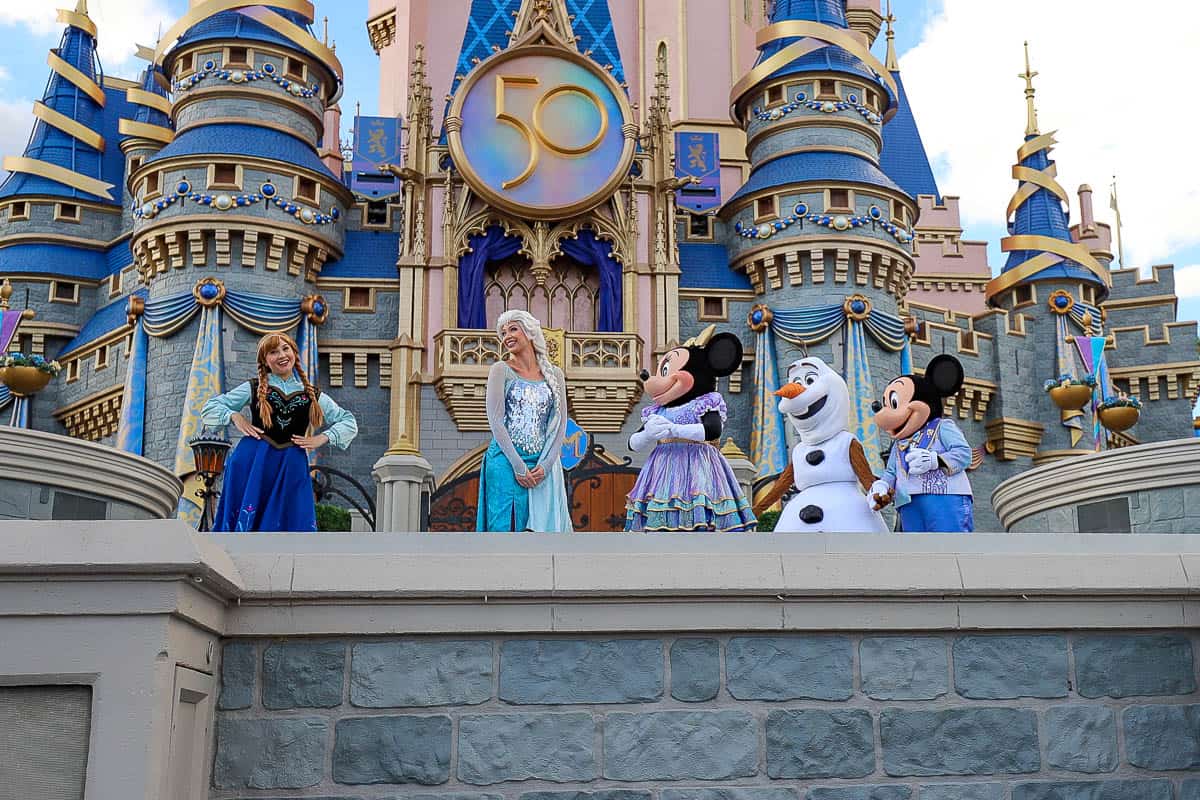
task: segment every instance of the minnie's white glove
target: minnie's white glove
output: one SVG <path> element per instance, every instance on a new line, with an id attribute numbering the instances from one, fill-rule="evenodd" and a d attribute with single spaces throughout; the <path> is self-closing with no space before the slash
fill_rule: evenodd
<path id="1" fill-rule="evenodd" d="M 937 468 L 938 464 L 937 454 L 932 450 L 921 448 L 912 448 L 907 452 L 906 461 L 909 474 L 915 476 L 919 476 L 929 472 Z"/>
<path id="2" fill-rule="evenodd" d="M 660 415 L 652 415 L 646 419 L 642 430 L 634 433 L 630 438 L 630 449 L 639 452 L 654 446 L 659 440 L 670 437 L 671 423 L 665 418 Z"/>
<path id="3" fill-rule="evenodd" d="M 672 424 L 670 427 L 670 437 L 677 438 L 698 442 L 702 442 L 706 441 L 706 433 L 703 423 L 693 423 L 691 424 Z"/>

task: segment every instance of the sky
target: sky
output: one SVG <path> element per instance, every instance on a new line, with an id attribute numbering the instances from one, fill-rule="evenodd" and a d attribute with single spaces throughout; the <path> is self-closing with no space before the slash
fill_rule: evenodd
<path id="1" fill-rule="evenodd" d="M 987 241 L 994 270 L 1005 261 L 997 243 L 1005 233 L 1004 211 L 1016 184 L 1010 172 L 1025 126 L 1023 41 L 1029 42 L 1042 133 L 1057 129 L 1058 180 L 1071 197 L 1071 219 L 1078 219 L 1076 188 L 1085 182 L 1093 188 L 1096 219 L 1112 224 L 1108 187 L 1117 176 L 1127 266 L 1137 266 L 1147 277 L 1153 264 L 1175 263 L 1181 319 L 1200 319 L 1200 163 L 1191 148 L 1200 114 L 1194 108 L 1190 80 L 1200 5 L 1183 0 L 1166 0 L 1146 5 L 1147 13 L 1130 14 L 1131 4 L 1112 0 L 1007 0 L 1002 4 L 972 0 L 894 0 L 901 74 L 942 194 L 959 196 L 967 239 Z M 20 155 L 30 131 L 32 102 L 41 97 L 47 76 L 46 52 L 57 44 L 63 27 L 56 21 L 56 6 L 74 7 L 76 0 L 0 0 L 0 154 Z M 187 0 L 89 0 L 89 12 L 100 29 L 99 54 L 106 74 L 135 79 L 143 64 L 133 56 L 135 42 L 150 45 L 187 8 Z M 329 14 L 329 35 L 346 70 L 346 92 L 341 104 L 346 138 L 358 102 L 364 114 L 375 114 L 378 61 L 366 34 L 367 0 L 316 0 L 318 37 L 322 32 L 321 17 Z M 875 48 L 883 56 L 883 36 Z"/>

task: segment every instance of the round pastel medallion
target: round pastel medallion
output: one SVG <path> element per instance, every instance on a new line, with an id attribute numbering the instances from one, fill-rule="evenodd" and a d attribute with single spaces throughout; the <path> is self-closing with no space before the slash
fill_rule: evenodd
<path id="1" fill-rule="evenodd" d="M 612 76 L 578 53 L 547 45 L 530 45 L 499 53 L 479 65 L 456 91 L 446 123 L 450 151 L 455 165 L 471 188 L 492 204 L 517 215 L 539 219 L 561 218 L 588 210 L 608 198 L 628 173 L 635 149 L 629 101 Z"/>

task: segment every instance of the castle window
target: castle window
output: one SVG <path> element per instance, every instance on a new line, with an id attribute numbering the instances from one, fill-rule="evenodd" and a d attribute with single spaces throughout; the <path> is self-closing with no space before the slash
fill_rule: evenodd
<path id="1" fill-rule="evenodd" d="M 1095 296 L 1095 290 L 1093 286 L 1086 285 L 1082 287 L 1082 298 L 1084 302 L 1094 306 L 1096 301 Z"/>
<path id="2" fill-rule="evenodd" d="M 776 85 L 768 88 L 766 95 L 766 104 L 769 106 L 775 105 L 783 103 L 785 98 L 784 93 L 784 87 L 781 85 Z"/>
<path id="3" fill-rule="evenodd" d="M 73 303 L 77 304 L 79 301 L 79 284 L 67 281 L 51 281 L 49 302 Z"/>
<path id="4" fill-rule="evenodd" d="M 878 112 L 879 108 L 878 103 L 878 95 L 872 90 L 867 89 L 865 93 L 867 106 L 874 111 Z"/>
<path id="5" fill-rule="evenodd" d="M 314 180 L 297 176 L 294 188 L 294 198 L 310 203 L 314 205 L 319 205 L 319 190 L 317 182 Z"/>
<path id="6" fill-rule="evenodd" d="M 836 81 L 829 79 L 821 79 L 818 83 L 818 99 L 830 99 L 837 100 L 841 99 L 837 93 Z"/>
<path id="7" fill-rule="evenodd" d="M 1013 307 L 1015 308 L 1019 306 L 1029 304 L 1035 301 L 1032 285 L 1019 285 L 1014 288 L 1013 295 Z"/>
<path id="8" fill-rule="evenodd" d="M 230 163 L 216 163 L 210 167 L 208 184 L 210 188 L 220 188 L 240 190 L 242 181 L 241 169 L 238 165 Z"/>
<path id="9" fill-rule="evenodd" d="M 54 220 L 59 221 L 78 222 L 80 219 L 80 209 L 77 204 L 69 203 L 57 203 L 55 211 Z"/>
<path id="10" fill-rule="evenodd" d="M 176 75 L 182 75 L 192 72 L 194 68 L 194 54 L 189 53 L 180 57 L 176 63 Z"/>
<path id="11" fill-rule="evenodd" d="M 9 221 L 25 220 L 29 220 L 29 204 L 27 201 L 13 202 L 9 207 L 9 213 L 8 217 Z"/>
<path id="12" fill-rule="evenodd" d="M 155 172 L 147 175 L 144 180 L 143 191 L 143 199 L 150 199 L 160 194 L 160 173 Z"/>
<path id="13" fill-rule="evenodd" d="M 688 239 L 712 240 L 713 236 L 713 227 L 712 222 L 713 218 L 709 215 L 704 215 L 688 214 Z"/>
<path id="14" fill-rule="evenodd" d="M 345 290 L 343 310 L 347 312 L 373 312 L 375 308 L 375 289 L 368 287 L 347 287 Z"/>
<path id="15" fill-rule="evenodd" d="M 704 297 L 699 300 L 698 319 L 701 321 L 728 321 L 728 315 L 725 297 Z"/>
<path id="16" fill-rule="evenodd" d="M 368 201 L 366 205 L 365 225 L 370 226 L 388 226 L 391 222 L 386 200 L 380 200 L 378 201 Z"/>
<path id="17" fill-rule="evenodd" d="M 72 382 L 78 380 L 80 371 L 80 361 L 77 359 L 73 359 L 66 364 L 66 368 L 67 382 Z"/>
<path id="18" fill-rule="evenodd" d="M 760 197 L 755 202 L 755 221 L 759 222 L 777 217 L 777 199 L 774 195 L 767 197 Z"/>
<path id="19" fill-rule="evenodd" d="M 897 200 L 892 200 L 891 204 L 892 220 L 903 225 L 908 225 L 908 210 L 903 203 Z"/>
<path id="20" fill-rule="evenodd" d="M 486 317 L 491 320 L 507 310 L 525 310 L 546 321 L 546 327 L 585 332 L 596 331 L 599 306 L 599 280 L 597 272 L 564 255 L 553 259 L 543 284 L 539 285 L 526 256 L 517 255 L 489 266 L 484 283 Z"/>
<path id="21" fill-rule="evenodd" d="M 752 24 L 752 0 L 744 0 L 743 5 L 743 18 L 746 24 Z"/>
<path id="22" fill-rule="evenodd" d="M 226 66 L 248 66 L 250 65 L 248 48 L 243 47 L 232 47 L 227 50 Z"/>
<path id="23" fill-rule="evenodd" d="M 116 296 L 121 293 L 123 273 L 121 272 L 117 272 L 109 276 L 109 298 Z"/>
<path id="24" fill-rule="evenodd" d="M 846 189 L 830 189 L 829 193 L 827 210 L 843 210 L 848 211 L 853 209 L 850 190 Z"/>
<path id="25" fill-rule="evenodd" d="M 130 160 L 129 164 L 128 173 L 131 175 L 142 166 L 144 160 L 143 157 L 135 157 Z"/>
<path id="26" fill-rule="evenodd" d="M 973 330 L 960 331 L 959 349 L 965 351 L 977 351 L 975 332 Z"/>
<path id="27" fill-rule="evenodd" d="M 306 67 L 301 60 L 288 56 L 286 59 L 285 68 L 285 76 L 288 78 L 301 81 L 305 80 L 306 74 Z"/>
<path id="28" fill-rule="evenodd" d="M 110 345 L 102 345 L 97 349 L 96 354 L 95 369 L 98 370 L 107 368 L 109 364 L 110 349 Z"/>

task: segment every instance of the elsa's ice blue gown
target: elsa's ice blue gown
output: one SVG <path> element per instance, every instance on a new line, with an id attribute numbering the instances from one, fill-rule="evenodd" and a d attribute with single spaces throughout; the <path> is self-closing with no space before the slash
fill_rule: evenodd
<path id="1" fill-rule="evenodd" d="M 480 472 L 477 531 L 516 531 L 571 532 L 572 526 L 560 457 L 567 421 L 565 386 L 561 373 L 556 370 L 539 382 L 523 379 L 505 363 L 499 362 L 490 369 L 487 393 L 488 418 L 494 437 L 485 454 Z M 527 490 L 516 481 L 516 475 L 541 466 L 546 476 L 534 489 Z"/>

